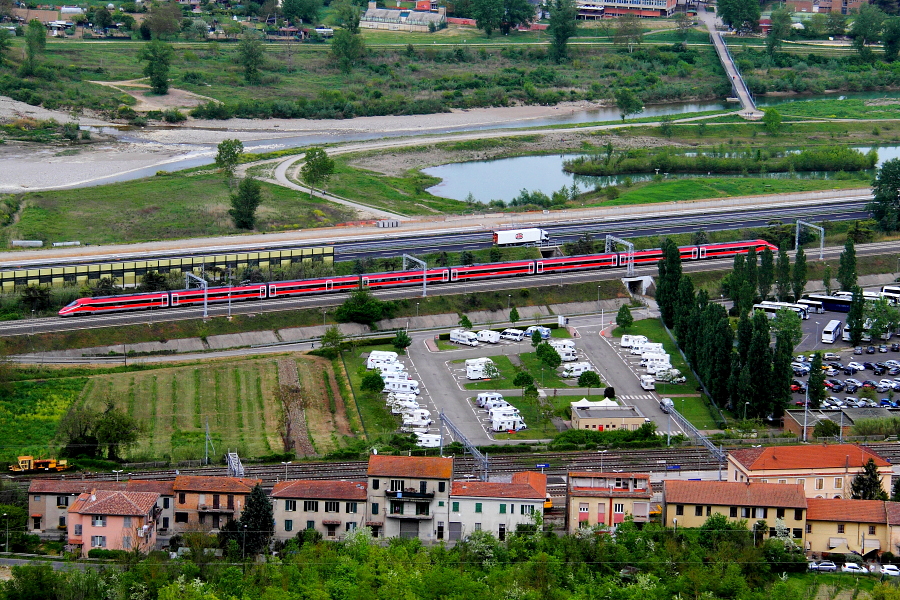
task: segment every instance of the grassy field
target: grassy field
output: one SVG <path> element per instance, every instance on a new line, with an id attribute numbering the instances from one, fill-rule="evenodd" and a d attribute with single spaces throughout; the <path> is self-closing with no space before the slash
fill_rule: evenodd
<path id="1" fill-rule="evenodd" d="M 238 362 L 215 362 L 194 366 L 97 376 L 90 380 L 84 391 L 82 405 L 101 411 L 108 402 L 134 417 L 147 428 L 146 433 L 129 455 L 134 458 L 168 458 L 172 460 L 200 459 L 204 452 L 205 427 L 208 419 L 211 436 L 218 456 L 228 450 L 236 451 L 243 456 L 260 456 L 284 451 L 281 438 L 283 411 L 277 396 L 278 378 L 276 358 L 242 360 Z"/>
<path id="2" fill-rule="evenodd" d="M 382 435 L 389 435 L 398 431 L 400 426 L 400 418 L 390 412 L 385 403 L 385 395 L 380 393 L 362 392 L 361 387 L 362 374 L 366 371 L 365 366 L 366 360 L 360 355 L 369 353 L 374 350 L 381 350 L 394 351 L 402 355 L 403 351 L 397 351 L 392 345 L 375 345 L 343 353 L 342 357 L 363 428 L 368 439 L 373 440 Z"/>
<path id="3" fill-rule="evenodd" d="M 698 383 L 691 373 L 673 341 L 669 337 L 658 319 L 644 319 L 635 321 L 634 325 L 623 331 L 621 327 L 617 327 L 613 330 L 612 335 L 620 338 L 624 332 L 633 335 L 644 335 L 653 342 L 663 343 L 665 351 L 669 354 L 673 368 L 679 369 L 687 380 L 685 384 L 678 385 L 672 384 L 664 384 L 665 394 L 673 396 L 673 400 L 676 404 L 676 409 L 680 412 L 684 411 L 684 415 L 697 429 L 716 429 L 716 422 L 705 399 L 697 394 Z M 684 394 L 692 394 L 692 396 L 680 396 Z M 658 388 L 658 392 L 662 395 L 662 391 Z"/>
<path id="4" fill-rule="evenodd" d="M 48 242 L 78 240 L 85 244 L 129 243 L 154 240 L 225 235 L 238 233 L 227 212 L 230 206 L 229 191 L 224 175 L 209 173 L 175 173 L 138 180 L 82 189 L 25 193 L 19 197 L 23 207 L 19 220 L 0 231 L 9 239 L 42 239 Z M 264 200 L 258 211 L 257 231 L 276 231 L 334 225 L 352 218 L 353 213 L 342 206 L 322 201 L 310 202 L 306 194 L 263 182 Z"/>
<path id="5" fill-rule="evenodd" d="M 55 437 L 59 421 L 82 394 L 88 379 L 84 377 L 67 377 L 44 380 L 27 380 L 13 383 L 8 394 L 3 394 L 0 400 L 0 435 L 5 440 L 0 455 L 0 462 L 15 463 L 18 455 L 31 455 L 41 458 L 49 458 L 55 456 L 51 441 Z"/>

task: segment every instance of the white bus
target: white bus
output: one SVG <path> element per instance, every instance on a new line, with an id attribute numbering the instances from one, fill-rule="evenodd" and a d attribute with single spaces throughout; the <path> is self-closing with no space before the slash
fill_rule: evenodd
<path id="1" fill-rule="evenodd" d="M 814 300 L 802 299 L 798 300 L 796 304 L 806 306 L 808 313 L 823 314 L 825 311 L 822 302 Z"/>
<path id="2" fill-rule="evenodd" d="M 831 344 L 841 339 L 843 330 L 843 323 L 839 320 L 833 320 L 828 322 L 822 332 L 821 338 L 821 342 Z"/>
<path id="3" fill-rule="evenodd" d="M 809 319 L 809 308 L 807 305 L 798 303 L 792 303 L 769 301 L 763 301 L 759 304 L 766 306 L 774 306 L 780 308 L 785 308 L 797 312 L 802 319 Z"/>

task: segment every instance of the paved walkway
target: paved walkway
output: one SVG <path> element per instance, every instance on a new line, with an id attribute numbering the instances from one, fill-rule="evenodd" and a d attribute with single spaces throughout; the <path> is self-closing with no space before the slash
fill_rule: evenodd
<path id="1" fill-rule="evenodd" d="M 698 15 L 708 29 L 718 56 L 727 75 L 732 80 L 733 90 L 741 104 L 741 116 L 751 120 L 762 119 L 763 113 L 757 109 L 750 93 L 733 60 L 717 27 L 719 24 L 717 12 L 707 12 L 706 5 L 700 3 Z"/>

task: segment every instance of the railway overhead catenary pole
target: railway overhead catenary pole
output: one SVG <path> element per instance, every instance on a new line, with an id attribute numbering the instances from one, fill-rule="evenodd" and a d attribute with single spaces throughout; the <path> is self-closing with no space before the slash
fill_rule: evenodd
<path id="1" fill-rule="evenodd" d="M 796 222 L 795 239 L 795 249 L 800 248 L 800 238 L 801 228 L 804 226 L 815 230 L 819 233 L 820 251 L 819 261 L 824 259 L 824 245 L 825 233 L 824 228 L 798 219 Z"/>

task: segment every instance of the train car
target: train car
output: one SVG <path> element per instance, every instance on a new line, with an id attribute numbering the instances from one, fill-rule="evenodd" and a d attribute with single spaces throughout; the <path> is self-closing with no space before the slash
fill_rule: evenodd
<path id="1" fill-rule="evenodd" d="M 758 253 L 762 252 L 766 247 L 773 252 L 778 252 L 778 247 L 764 240 L 754 240 L 749 241 L 704 244 L 706 245 L 697 246 L 698 256 L 692 257 L 698 259 L 717 259 L 733 257 L 738 254 L 747 254 L 752 247 Z"/>
<path id="2" fill-rule="evenodd" d="M 619 263 L 619 257 L 617 253 L 611 253 L 607 254 L 602 254 L 586 255 L 541 259 L 536 261 L 536 272 L 539 273 L 565 272 L 579 270 L 590 270 L 617 267 Z"/>
<path id="3" fill-rule="evenodd" d="M 206 303 L 221 303 L 230 301 L 239 301 L 253 299 L 266 299 L 266 283 L 249 285 L 211 288 L 206 291 Z M 204 289 L 192 289 L 178 290 L 170 292 L 170 302 L 172 307 L 183 306 L 202 305 L 204 301 Z"/>
<path id="4" fill-rule="evenodd" d="M 480 279 L 488 279 L 535 274 L 535 260 L 520 261 L 499 263 L 490 263 L 462 266 L 450 267 L 450 281 L 462 281 Z"/>
<path id="5" fill-rule="evenodd" d="M 61 309 L 58 313 L 62 317 L 87 314 L 167 308 L 170 300 L 169 292 L 152 292 L 146 293 L 84 298 L 79 298 Z"/>
<path id="6" fill-rule="evenodd" d="M 336 277 L 277 282 L 268 282 L 268 297 L 271 298 L 322 293 L 337 291 L 348 291 L 358 287 L 360 280 L 358 276 L 340 276 Z"/>
<path id="7" fill-rule="evenodd" d="M 362 285 L 374 289 L 385 287 L 391 287 L 415 285 L 421 285 L 423 282 L 423 271 L 420 270 L 377 273 L 365 274 L 361 276 Z M 426 273 L 427 283 L 440 283 L 449 281 L 450 277 L 450 271 L 447 267 L 437 269 L 428 269 Z"/>

